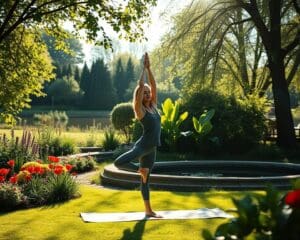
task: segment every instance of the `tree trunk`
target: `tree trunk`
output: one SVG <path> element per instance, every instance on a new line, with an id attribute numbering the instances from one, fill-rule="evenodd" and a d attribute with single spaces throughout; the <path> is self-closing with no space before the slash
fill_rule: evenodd
<path id="1" fill-rule="evenodd" d="M 291 112 L 290 102 L 290 98 L 287 83 L 285 77 L 284 67 L 284 63 L 282 58 L 280 62 L 274 63 L 270 63 L 270 69 L 272 80 L 272 87 L 274 99 L 275 114 L 276 118 L 277 130 L 277 135 L 278 137 L 277 142 L 279 146 L 285 149 L 290 149 L 296 147 L 296 139 L 293 120 Z"/>
<path id="2" fill-rule="evenodd" d="M 272 80 L 272 87 L 274 99 L 275 112 L 276 118 L 278 142 L 279 146 L 285 149 L 291 149 L 296 147 L 296 139 L 293 120 L 291 112 L 290 99 L 287 81 L 285 75 L 284 57 L 282 49 L 281 34 L 281 14 L 282 0 L 269 0 L 270 22 L 269 42 L 266 47 L 268 57 L 270 72 Z"/>

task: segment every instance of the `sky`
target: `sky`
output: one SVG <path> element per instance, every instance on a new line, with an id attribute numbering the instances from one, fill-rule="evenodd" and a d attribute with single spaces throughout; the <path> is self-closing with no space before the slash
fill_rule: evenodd
<path id="1" fill-rule="evenodd" d="M 148 41 L 144 41 L 141 43 L 137 43 L 133 44 L 128 42 L 124 40 L 120 40 L 119 44 L 116 50 L 119 52 L 130 52 L 138 57 L 142 55 L 144 51 L 152 51 L 155 47 L 159 45 L 161 37 L 171 28 L 171 16 L 175 14 L 180 11 L 183 7 L 187 5 L 190 1 L 184 0 L 157 0 L 157 5 L 151 9 L 151 23 L 147 26 L 144 27 L 144 33 Z M 92 45 L 86 43 L 82 41 L 83 47 L 83 51 L 85 55 L 85 61 L 89 63 L 92 61 L 92 55 L 91 51 Z M 117 35 L 113 33 L 108 34 L 117 40 Z"/>

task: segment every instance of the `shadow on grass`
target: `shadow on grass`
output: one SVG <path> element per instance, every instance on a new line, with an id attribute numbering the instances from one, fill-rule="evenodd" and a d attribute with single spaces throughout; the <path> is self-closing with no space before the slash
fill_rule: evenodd
<path id="1" fill-rule="evenodd" d="M 134 227 L 132 231 L 128 228 L 123 231 L 123 235 L 121 239 L 119 240 L 133 240 L 133 239 L 137 240 L 141 240 L 144 232 L 146 221 L 147 220 L 142 220 L 138 222 L 137 222 Z"/>

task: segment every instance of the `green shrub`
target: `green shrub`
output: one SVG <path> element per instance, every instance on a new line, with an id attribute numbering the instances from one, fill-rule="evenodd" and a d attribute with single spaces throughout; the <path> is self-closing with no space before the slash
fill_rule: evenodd
<path id="1" fill-rule="evenodd" d="M 72 172 L 80 173 L 90 171 L 95 169 L 97 164 L 94 158 L 89 156 L 89 157 L 71 158 L 70 158 L 66 160 L 65 159 L 65 163 L 69 163 L 69 164 L 73 165 L 73 167 L 71 171 Z"/>
<path id="2" fill-rule="evenodd" d="M 73 139 L 64 137 L 62 137 L 56 136 L 49 144 L 49 155 L 60 156 L 62 156 L 72 154 L 76 151 L 75 150 L 76 145 Z"/>
<path id="3" fill-rule="evenodd" d="M 134 113 L 132 105 L 132 103 L 119 103 L 121 104 L 117 104 L 112 110 L 111 115 L 111 121 L 113 125 L 114 128 L 118 130 L 121 130 L 125 135 L 127 143 L 131 142 L 130 141 L 130 133 L 131 129 L 130 129 L 132 122 L 132 121 L 134 118 Z"/>
<path id="4" fill-rule="evenodd" d="M 47 179 L 46 183 L 47 191 L 48 191 L 47 202 L 49 204 L 63 201 L 71 199 L 77 196 L 78 194 L 78 184 L 73 177 L 73 176 L 68 173 L 63 173 L 59 175 L 53 174 L 52 172 Z"/>
<path id="5" fill-rule="evenodd" d="M 17 185 L 7 182 L 3 182 L 5 183 L 0 183 L 0 209 L 5 211 L 14 209 L 22 204 L 23 204 L 26 202 L 26 198 L 24 194 L 22 193 L 21 189 L 22 188 Z"/>
<path id="6" fill-rule="evenodd" d="M 256 101 L 251 98 L 248 100 L 238 100 L 232 97 L 226 97 L 208 89 L 201 90 L 203 91 L 196 92 L 184 98 L 182 104 L 182 111 L 187 111 L 193 113 L 194 116 L 198 116 L 208 109 L 215 109 L 215 114 L 211 122 L 214 127 L 207 137 L 207 141 L 203 142 L 199 151 L 218 152 L 223 151 L 233 153 L 238 153 L 250 150 L 253 147 L 262 139 L 265 128 L 265 121 L 263 107 L 263 103 Z M 183 124 L 184 130 L 189 130 L 193 128 L 191 119 Z M 219 142 L 217 146 L 214 142 L 209 141 L 210 137 L 218 137 Z"/>
<path id="7" fill-rule="evenodd" d="M 104 138 L 102 144 L 103 147 L 105 151 L 113 150 L 118 147 L 120 143 L 116 136 L 116 134 L 114 130 L 110 128 L 104 132 Z"/>
<path id="8" fill-rule="evenodd" d="M 39 176 L 33 176 L 30 181 L 26 182 L 23 187 L 23 191 L 27 198 L 30 204 L 37 205 L 41 205 L 46 203 L 49 194 L 49 190 L 47 187 L 47 179 Z"/>

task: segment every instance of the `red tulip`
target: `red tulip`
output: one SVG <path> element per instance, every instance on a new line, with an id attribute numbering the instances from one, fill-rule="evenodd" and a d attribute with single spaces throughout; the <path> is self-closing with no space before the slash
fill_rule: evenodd
<path id="1" fill-rule="evenodd" d="M 0 170 L 0 174 L 1 176 L 5 176 L 9 173 L 10 169 L 2 168 Z"/>
<path id="2" fill-rule="evenodd" d="M 59 158 L 54 156 L 48 156 L 48 160 L 55 163 L 59 162 Z"/>
<path id="3" fill-rule="evenodd" d="M 66 169 L 69 171 L 74 167 L 70 164 L 66 164 Z"/>
<path id="4" fill-rule="evenodd" d="M 12 169 L 14 167 L 15 163 L 15 161 L 11 159 L 11 161 L 10 159 L 7 163 Z"/>
<path id="5" fill-rule="evenodd" d="M 300 208 L 300 189 L 297 190 L 289 192 L 288 193 L 285 198 L 285 203 L 290 206 L 292 207 L 299 208 Z"/>
<path id="6" fill-rule="evenodd" d="M 55 174 L 60 175 L 63 171 L 63 167 L 61 166 L 55 166 L 54 171 Z"/>
<path id="7" fill-rule="evenodd" d="M 11 177 L 10 177 L 9 181 L 14 184 L 17 183 L 17 174 L 15 174 Z"/>

